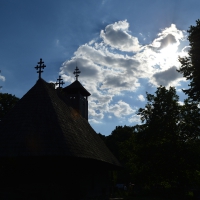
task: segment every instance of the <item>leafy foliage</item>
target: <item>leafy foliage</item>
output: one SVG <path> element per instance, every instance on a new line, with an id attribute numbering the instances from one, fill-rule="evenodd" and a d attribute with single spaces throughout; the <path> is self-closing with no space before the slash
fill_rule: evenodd
<path id="1" fill-rule="evenodd" d="M 189 33 L 188 39 L 190 43 L 189 57 L 185 57 L 179 58 L 180 64 L 181 62 L 181 68 L 177 71 L 181 73 L 182 73 L 184 77 L 188 80 L 190 80 L 190 85 L 189 83 L 190 88 L 188 89 L 182 90 L 194 101 L 200 101 L 200 61 L 199 57 L 200 51 L 200 20 L 197 20 L 196 22 L 196 26 L 190 26 L 190 28 L 187 32 Z"/>
<path id="2" fill-rule="evenodd" d="M 183 141 L 188 142 L 199 140 L 200 132 L 200 109 L 197 102 L 192 102 L 187 99 L 186 99 L 183 106 L 181 106 L 180 115 L 181 119 L 179 122 L 180 134 L 182 138 Z"/>
<path id="3" fill-rule="evenodd" d="M 139 146 L 137 154 L 139 155 L 140 161 L 140 165 L 143 166 L 143 170 L 141 171 L 141 175 L 145 175 L 148 179 L 148 184 L 157 183 L 167 180 L 172 179 L 172 177 L 178 176 L 178 171 L 180 171 L 179 162 L 180 151 L 178 143 L 179 139 L 180 140 L 178 132 L 178 124 L 180 119 L 179 114 L 180 107 L 178 103 L 178 97 L 176 94 L 175 88 L 170 87 L 168 91 L 165 87 L 160 86 L 154 95 L 147 93 L 147 98 L 148 102 L 145 108 L 140 108 L 138 113 L 141 117 L 142 121 L 146 123 L 146 129 L 137 136 Z"/>
<path id="4" fill-rule="evenodd" d="M 146 123 L 146 129 L 138 134 L 137 139 L 137 144 L 139 144 L 138 151 L 136 152 L 140 160 L 140 166 L 144 166 L 140 174 L 148 178 L 148 184 L 159 184 L 163 182 L 171 184 L 177 183 L 185 185 L 189 183 L 195 175 L 195 174 L 199 169 L 198 161 L 200 157 L 200 148 L 198 147 L 200 135 L 200 110 L 197 103 L 185 99 L 184 105 L 180 105 L 178 102 L 179 99 L 176 93 L 175 88 L 171 87 L 168 90 L 164 87 L 160 86 L 154 95 L 147 93 L 147 104 L 144 108 L 140 108 L 138 113 L 141 117 L 142 121 Z"/>
<path id="5" fill-rule="evenodd" d="M 19 99 L 20 98 L 15 97 L 15 95 L 13 95 L 6 93 L 0 93 L 0 119 L 2 119 L 11 108 L 16 104 Z"/>
<path id="6" fill-rule="evenodd" d="M 122 143 L 130 138 L 134 131 L 134 128 L 127 126 L 121 127 L 123 126 L 118 126 L 115 128 L 116 129 L 112 131 L 111 135 L 107 136 L 104 140 L 107 146 L 115 156 L 116 158 L 120 159 L 120 146 Z"/>

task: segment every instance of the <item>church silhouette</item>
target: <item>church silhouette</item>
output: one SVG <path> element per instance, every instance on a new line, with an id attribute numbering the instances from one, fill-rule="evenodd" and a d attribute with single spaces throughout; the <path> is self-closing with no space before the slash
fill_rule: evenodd
<path id="1" fill-rule="evenodd" d="M 0 159 L 1 167 L 0 171 L 1 181 L 0 197 L 16 197 L 24 199 L 38 198 L 51 199 L 73 199 L 104 198 L 109 196 L 110 188 L 112 185 L 112 171 L 121 168 L 120 164 L 93 129 L 88 122 L 88 98 L 90 94 L 82 85 L 78 79 L 80 72 L 77 66 L 74 72 L 76 80 L 67 87 L 61 88 L 64 83 L 60 75 L 56 82 L 57 88 L 52 83 L 48 83 L 42 79 L 41 75 L 45 66 L 41 58 L 36 68 L 39 77 L 35 85 L 26 93 L 3 119 L 0 123 Z"/>

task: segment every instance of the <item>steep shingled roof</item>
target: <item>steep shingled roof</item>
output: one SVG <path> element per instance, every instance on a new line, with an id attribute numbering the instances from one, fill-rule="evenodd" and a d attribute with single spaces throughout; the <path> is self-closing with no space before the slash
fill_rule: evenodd
<path id="1" fill-rule="evenodd" d="M 87 120 L 82 117 L 73 109 L 66 104 L 59 96 L 57 91 L 48 83 L 41 79 L 39 79 L 36 83 L 19 101 L 16 105 L 6 116 L 0 123 L 0 157 L 37 156 L 62 156 L 93 159 L 105 162 L 116 166 L 120 166 L 119 162 L 112 154 L 89 124 Z"/>
<path id="2" fill-rule="evenodd" d="M 76 81 L 75 81 L 71 84 L 63 89 L 64 91 L 70 94 L 71 94 L 75 93 L 80 92 L 81 95 L 85 96 L 89 96 L 91 95 L 82 85 L 77 79 Z"/>

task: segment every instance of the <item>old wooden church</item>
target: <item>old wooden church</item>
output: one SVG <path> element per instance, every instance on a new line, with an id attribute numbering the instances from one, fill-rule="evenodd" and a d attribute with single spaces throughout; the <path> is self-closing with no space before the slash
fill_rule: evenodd
<path id="1" fill-rule="evenodd" d="M 41 58 L 36 67 L 35 67 L 39 75 L 39 78 L 34 86 L 24 95 L 10 112 L 4 117 L 0 123 L 0 171 L 1 181 L 0 198 L 18 197 L 24 199 L 35 199 L 40 197 L 44 199 L 76 199 L 103 198 L 109 195 L 112 178 L 109 172 L 119 168 L 120 164 L 105 145 L 93 129 L 88 122 L 88 97 L 90 94 L 82 85 L 78 79 L 80 71 L 77 67 L 74 72 L 76 79 L 72 84 L 64 88 L 60 86 L 64 83 L 59 76 L 57 90 L 53 84 L 47 82 L 41 78 L 42 70 L 46 67 Z"/>

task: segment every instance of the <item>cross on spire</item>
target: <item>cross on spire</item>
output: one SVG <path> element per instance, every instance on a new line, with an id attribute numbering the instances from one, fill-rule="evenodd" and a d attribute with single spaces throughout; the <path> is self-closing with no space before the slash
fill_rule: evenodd
<path id="1" fill-rule="evenodd" d="M 43 72 L 42 69 L 43 69 L 47 66 L 43 64 L 45 63 L 42 61 L 42 58 L 40 58 L 40 61 L 39 61 L 37 66 L 34 68 L 39 71 L 36 72 L 39 74 L 39 79 L 41 79 L 41 73 Z"/>
<path id="2" fill-rule="evenodd" d="M 57 78 L 58 82 L 56 82 L 56 85 L 58 85 L 58 88 L 61 88 L 61 85 L 65 84 L 63 81 L 63 80 L 60 75 L 58 79 Z"/>
<path id="3" fill-rule="evenodd" d="M 81 72 L 81 70 L 80 72 L 77 66 L 76 67 L 76 68 L 74 72 L 73 71 L 74 76 L 75 74 L 76 80 L 78 80 L 78 77 Z"/>

